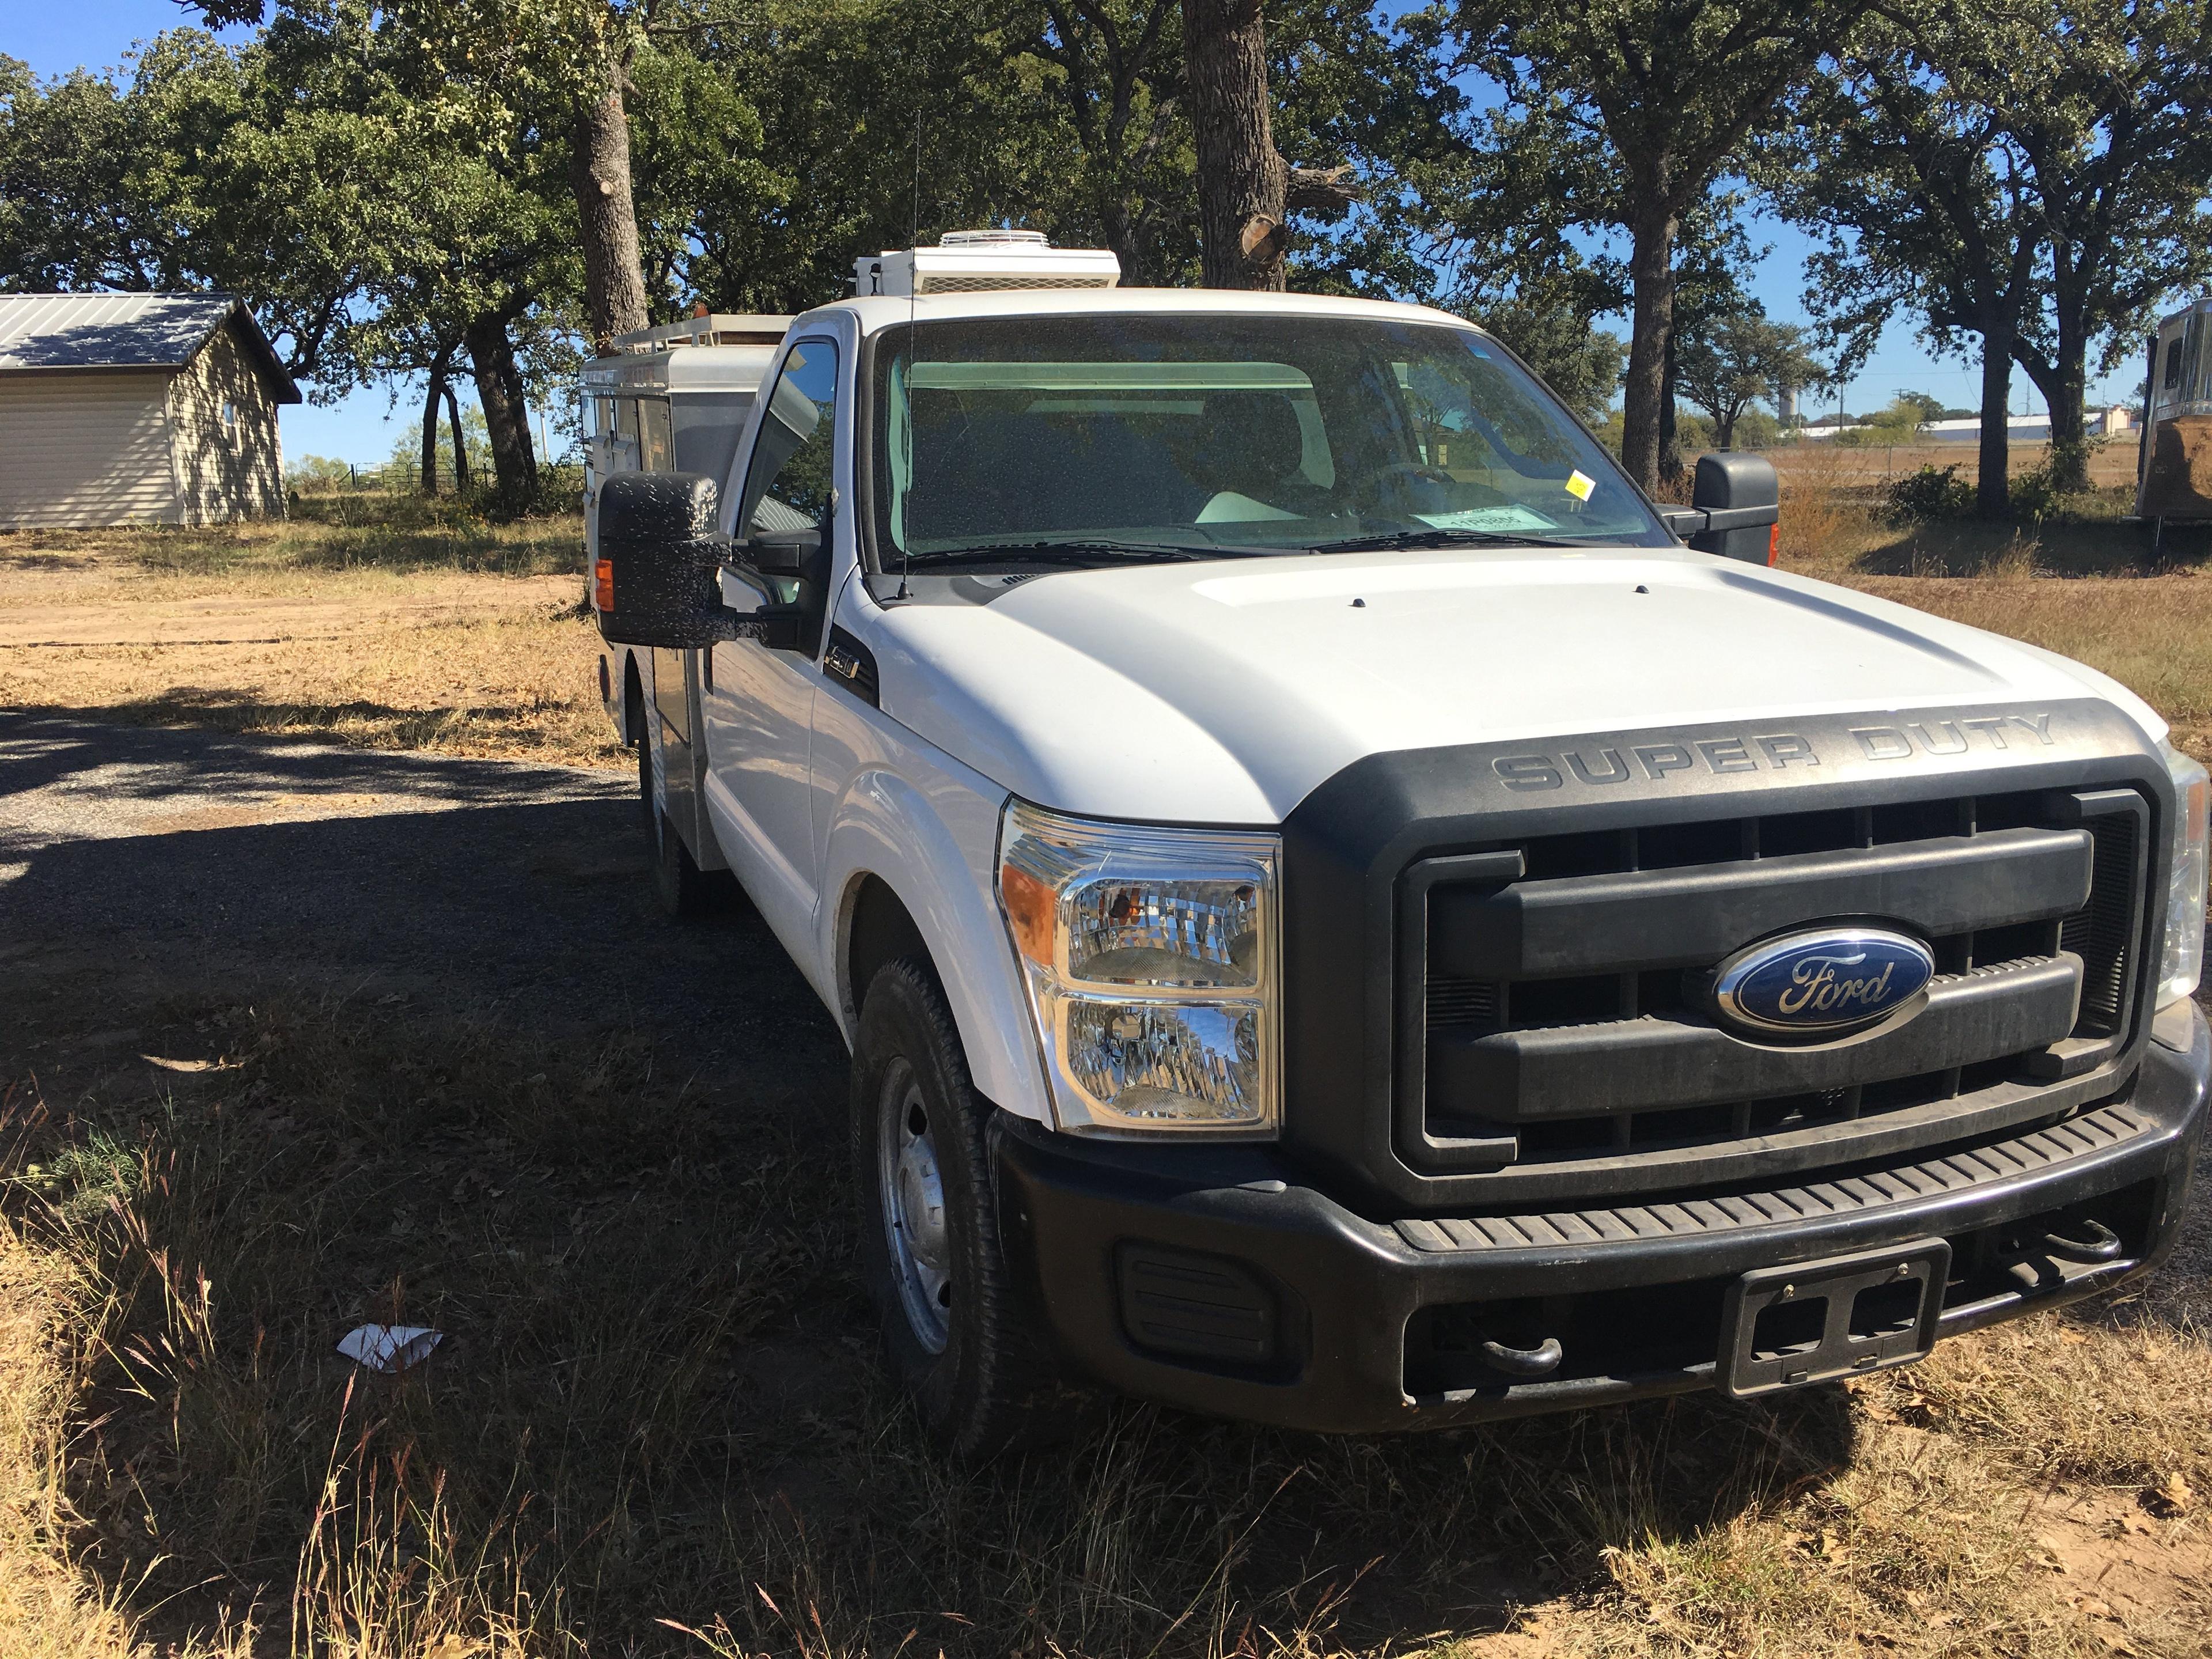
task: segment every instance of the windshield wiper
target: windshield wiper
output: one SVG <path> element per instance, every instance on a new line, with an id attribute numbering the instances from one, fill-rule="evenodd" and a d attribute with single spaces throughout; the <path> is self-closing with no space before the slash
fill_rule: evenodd
<path id="1" fill-rule="evenodd" d="M 915 566 L 1026 562 L 1081 563 L 1097 561 L 1164 562 L 1260 556 L 1289 550 L 1207 544 L 1203 545 L 1109 539 L 1069 539 L 988 544 L 913 554 L 907 562 Z"/>
<path id="2" fill-rule="evenodd" d="M 1451 527 L 1433 528 L 1358 536 L 1317 544 L 1312 550 L 1316 552 L 1424 549 L 1462 545 L 1504 545 L 1525 547 L 1591 547 L 1626 545 L 1616 538 L 1558 537 Z"/>

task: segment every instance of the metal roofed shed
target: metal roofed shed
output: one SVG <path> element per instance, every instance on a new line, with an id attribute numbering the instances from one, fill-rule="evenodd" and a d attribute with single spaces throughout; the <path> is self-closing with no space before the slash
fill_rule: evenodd
<path id="1" fill-rule="evenodd" d="M 277 407 L 302 398 L 243 303 L 229 294 L 0 294 L 0 528 L 106 526 L 138 524 L 204 525 L 283 513 L 284 497 Z"/>

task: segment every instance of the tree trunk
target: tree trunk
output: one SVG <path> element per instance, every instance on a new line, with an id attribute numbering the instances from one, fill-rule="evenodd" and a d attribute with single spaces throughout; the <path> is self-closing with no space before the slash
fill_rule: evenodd
<path id="1" fill-rule="evenodd" d="M 454 468 L 457 492 L 465 495 L 471 488 L 471 473 L 463 423 L 454 388 L 448 380 L 444 386 L 454 459 Z"/>
<path id="2" fill-rule="evenodd" d="M 2053 385 L 2044 389 L 2051 426 L 2048 465 L 2054 489 L 2063 493 L 2085 491 L 2088 487 L 2087 465 L 2088 456 L 2085 413 L 2087 340 L 2082 334 L 2078 316 L 2069 319 L 2062 309 L 2058 322 L 2057 358 Z"/>
<path id="3" fill-rule="evenodd" d="M 1186 68 L 1195 137 L 1204 284 L 1212 288 L 1279 291 L 1284 288 L 1287 235 L 1285 198 L 1288 169 L 1273 142 L 1268 75 L 1261 0 L 1183 0 Z"/>
<path id="4" fill-rule="evenodd" d="M 471 322 L 465 336 L 489 436 L 500 504 L 507 513 L 522 513 L 535 504 L 538 492 L 537 468 L 521 377 L 502 318 L 489 316 Z"/>
<path id="5" fill-rule="evenodd" d="M 613 336 L 647 326 L 648 318 L 632 189 L 629 140 L 620 82 L 613 82 L 602 97 L 580 110 L 573 138 L 572 183 L 580 210 L 580 246 L 585 279 L 586 324 L 595 353 L 605 356 Z"/>
<path id="6" fill-rule="evenodd" d="M 420 491 L 425 497 L 434 497 L 438 492 L 437 429 L 441 400 L 445 393 L 445 360 L 442 355 L 430 372 L 423 416 L 420 454 Z"/>
<path id="7" fill-rule="evenodd" d="M 1660 403 L 1658 468 L 1662 484 L 1671 487 L 1679 483 L 1685 469 L 1680 442 L 1678 399 L 1678 369 L 1675 337 L 1670 329 L 1664 352 Z"/>
<path id="8" fill-rule="evenodd" d="M 1120 284 L 1124 287 L 1149 286 L 1146 271 L 1136 229 L 1135 218 L 1117 183 L 1099 191 L 1097 200 L 1103 241 L 1116 256 L 1121 266 Z"/>
<path id="9" fill-rule="evenodd" d="M 1976 514 L 1984 520 L 2002 520 L 2008 516 L 2008 405 L 2010 385 L 2010 326 L 1984 334 L 1978 461 L 1979 470 L 1976 495 Z"/>
<path id="10" fill-rule="evenodd" d="M 1724 410 L 1716 421 L 1716 449 L 1724 452 L 1732 450 L 1734 429 L 1740 411 Z"/>
<path id="11" fill-rule="evenodd" d="M 1678 221 L 1673 213 L 1654 211 L 1641 216 L 1632 228 L 1632 320 L 1630 359 L 1624 383 L 1623 465 L 1632 480 L 1648 494 L 1656 495 L 1660 485 L 1661 425 L 1666 364 L 1673 332 L 1674 289 L 1672 256 Z"/>

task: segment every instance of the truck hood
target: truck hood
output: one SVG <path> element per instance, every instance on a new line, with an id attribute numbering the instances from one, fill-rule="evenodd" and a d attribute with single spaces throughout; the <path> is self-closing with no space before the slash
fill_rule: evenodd
<path id="1" fill-rule="evenodd" d="M 875 635 L 884 708 L 921 736 L 1024 799 L 1073 813 L 1168 822 L 1273 824 L 1341 768 L 1375 752 L 1759 719 L 2103 696 L 2155 737 L 2165 725 L 2141 700 L 2100 673 L 2029 646 L 1832 585 L 1672 549 L 1618 554 L 1452 550 L 1164 565 L 1057 574 L 1025 580 L 986 605 L 905 605 L 880 614 Z"/>

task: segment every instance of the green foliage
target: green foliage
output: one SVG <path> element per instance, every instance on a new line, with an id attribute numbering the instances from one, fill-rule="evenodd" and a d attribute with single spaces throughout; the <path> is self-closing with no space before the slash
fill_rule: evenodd
<path id="1" fill-rule="evenodd" d="M 1616 335 L 1590 327 L 1589 319 L 1564 297 L 1547 297 L 1540 286 L 1533 286 L 1471 314 L 1530 365 L 1579 420 L 1594 426 L 1604 422 L 1618 389 L 1626 346 Z"/>
<path id="2" fill-rule="evenodd" d="M 1774 447 L 1786 440 L 1780 422 L 1775 416 L 1754 404 L 1745 409 L 1735 422 L 1731 447 L 1754 451 Z"/>
<path id="3" fill-rule="evenodd" d="M 1869 447 L 1911 443 L 1929 417 L 1927 406 L 1934 401 L 1911 392 L 1901 393 L 1883 409 L 1844 427 L 1837 435 L 1837 441 L 1849 447 Z"/>
<path id="4" fill-rule="evenodd" d="M 2203 49 L 2212 20 L 2206 0 L 2080 6 L 2055 0 L 2006 0 L 2002 5 L 1903 13 L 1868 31 L 1842 58 L 1805 122 L 1765 158 L 1787 210 L 1825 234 L 1827 246 L 1812 264 L 1812 295 L 1848 370 L 1897 310 L 1909 312 L 1937 349 L 1984 362 L 1985 420 L 1998 418 L 2011 362 L 2025 366 L 2057 416 L 2054 439 L 2070 487 L 2081 483 L 2080 445 L 2065 430 L 2078 421 L 2091 360 L 2106 370 L 2135 348 L 2142 326 L 2165 295 L 2197 286 L 2212 273 L 2204 181 L 2212 173 L 2212 68 Z M 1993 517 L 2004 511 L 2005 477 L 1984 463 L 1981 510 Z"/>
<path id="5" fill-rule="evenodd" d="M 122 93 L 108 81 L 81 70 L 43 85 L 24 63 L 0 53 L 0 292 L 131 284 L 145 275 L 127 238 L 121 236 L 104 210 L 121 196 L 131 156 Z"/>
<path id="6" fill-rule="evenodd" d="M 313 454 L 303 454 L 290 460 L 285 470 L 286 484 L 294 489 L 325 489 L 337 488 L 351 483 L 353 468 L 345 461 Z"/>
<path id="7" fill-rule="evenodd" d="M 1536 137 L 1556 163 L 1534 171 L 1559 198 L 1570 224 L 1620 227 L 1631 242 L 1632 345 L 1625 387 L 1623 458 L 1632 477 L 1650 489 L 1674 457 L 1665 452 L 1665 374 L 1674 350 L 1674 246 L 1684 218 L 1705 202 L 1722 174 L 1740 166 L 1747 143 L 1757 134 L 1791 120 L 1793 106 L 1819 64 L 1842 46 L 1872 0 L 1592 0 L 1578 5 L 1531 7 L 1515 0 L 1457 0 L 1452 27 L 1468 61 L 1502 84 L 1512 117 L 1498 130 Z"/>
<path id="8" fill-rule="evenodd" d="M 2010 511 L 2016 522 L 2033 526 L 2065 512 L 2069 497 L 2081 493 L 2071 483 L 2063 457 L 2050 452 L 2042 463 L 2012 480 L 2009 498 Z"/>
<path id="9" fill-rule="evenodd" d="M 489 429 L 480 409 L 464 408 L 462 417 L 464 447 L 471 479 L 481 480 L 491 476 L 492 462 Z M 420 418 L 407 423 L 398 433 L 384 469 L 388 472 L 419 483 L 422 452 L 422 425 Z M 458 477 L 450 423 L 447 413 L 442 409 L 437 416 L 435 441 L 440 487 L 451 489 Z"/>
<path id="10" fill-rule="evenodd" d="M 1756 302 L 1746 301 L 1735 308 L 1699 319 L 1681 335 L 1677 349 L 1677 378 L 1682 393 L 1710 416 L 1721 446 L 1733 447 L 1736 427 L 1754 399 L 1773 396 L 1778 389 L 1802 389 L 1825 380 L 1826 368 L 1806 349 L 1803 330 L 1771 322 Z"/>
<path id="11" fill-rule="evenodd" d="M 1966 517 L 1973 510 L 1975 497 L 1972 485 L 1959 477 L 1956 465 L 1939 468 L 1927 465 L 1914 473 L 1892 480 L 1884 487 L 1881 517 L 1887 525 L 1899 528 Z"/>

